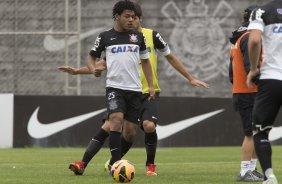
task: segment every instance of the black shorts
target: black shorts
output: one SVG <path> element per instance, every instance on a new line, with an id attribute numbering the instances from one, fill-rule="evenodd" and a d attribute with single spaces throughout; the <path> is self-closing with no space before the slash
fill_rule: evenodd
<path id="1" fill-rule="evenodd" d="M 256 93 L 236 93 L 238 94 L 233 94 L 232 103 L 233 101 L 233 106 L 236 112 L 237 111 L 241 111 L 247 109 L 253 108 L 256 95 Z"/>
<path id="2" fill-rule="evenodd" d="M 266 130 L 270 130 L 272 127 L 279 110 L 282 103 L 282 81 L 278 80 L 268 79 L 261 79 L 258 86 L 258 91 L 255 102 L 253 112 L 254 129 L 258 128 L 262 131 Z"/>
<path id="3" fill-rule="evenodd" d="M 253 135 L 252 122 L 252 114 L 253 108 L 246 108 L 248 109 L 241 110 L 239 111 L 241 119 L 243 130 L 245 136 L 251 136 Z"/>
<path id="4" fill-rule="evenodd" d="M 146 120 L 154 122 L 156 125 L 158 117 L 158 112 L 159 98 L 159 93 L 156 93 L 155 98 L 154 100 L 150 100 L 150 102 L 148 99 L 150 95 L 148 94 L 143 94 L 142 97 L 142 109 L 141 118 L 142 122 Z"/>
<path id="5" fill-rule="evenodd" d="M 254 102 L 256 94 L 257 93 L 240 93 L 236 94 L 233 94 L 233 104 L 235 111 L 239 111 L 239 112 L 241 119 L 243 130 L 245 136 L 252 136 L 252 114 Z"/>
<path id="6" fill-rule="evenodd" d="M 142 108 L 141 101 L 141 97 L 142 93 L 140 92 L 125 90 L 114 88 L 106 88 L 107 109 L 109 115 L 115 112 L 122 112 L 124 115 L 124 119 L 125 119 L 130 122 L 134 123 L 138 125 L 140 124 L 140 117 Z"/>

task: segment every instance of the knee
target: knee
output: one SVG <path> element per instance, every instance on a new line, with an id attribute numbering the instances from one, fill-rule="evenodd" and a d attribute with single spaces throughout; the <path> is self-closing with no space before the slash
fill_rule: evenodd
<path id="1" fill-rule="evenodd" d="M 106 120 L 104 124 L 103 124 L 101 128 L 108 133 L 110 132 L 110 125 L 108 120 Z"/>
<path id="2" fill-rule="evenodd" d="M 264 131 L 256 131 L 254 134 L 253 138 L 256 145 L 256 143 L 269 143 L 268 137 L 268 133 L 270 132 Z"/>
<path id="3" fill-rule="evenodd" d="M 110 131 L 116 131 L 121 132 L 122 128 L 123 114 L 121 113 L 114 113 L 110 115 L 109 118 Z"/>
<path id="4" fill-rule="evenodd" d="M 151 121 L 146 120 L 144 121 L 143 122 L 143 127 L 145 132 L 147 133 L 151 133 L 155 131 L 156 129 L 155 123 Z"/>

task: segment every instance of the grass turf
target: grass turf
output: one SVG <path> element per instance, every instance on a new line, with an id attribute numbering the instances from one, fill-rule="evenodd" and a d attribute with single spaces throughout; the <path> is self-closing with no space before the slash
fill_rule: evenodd
<path id="1" fill-rule="evenodd" d="M 135 177 L 131 183 L 162 184 L 233 184 L 238 173 L 240 168 L 240 159 L 241 147 L 205 147 L 203 148 L 158 148 L 156 162 L 158 169 L 158 176 L 154 177 L 147 177 L 145 174 L 145 161 L 146 157 L 144 148 L 132 148 L 125 158 L 131 161 L 135 166 L 136 172 Z M 85 171 L 84 176 L 75 176 L 68 168 L 69 163 L 76 160 L 80 160 L 84 152 L 84 148 L 24 148 L 20 149 L 0 149 L 0 184 L 42 184 L 46 183 L 55 184 L 92 184 L 90 183 L 102 184 L 115 183 L 104 170 L 104 164 L 110 158 L 109 149 L 102 149 L 92 160 Z M 282 181 L 282 146 L 273 146 L 273 167 L 278 180 Z M 260 167 L 258 163 L 259 171 Z"/>

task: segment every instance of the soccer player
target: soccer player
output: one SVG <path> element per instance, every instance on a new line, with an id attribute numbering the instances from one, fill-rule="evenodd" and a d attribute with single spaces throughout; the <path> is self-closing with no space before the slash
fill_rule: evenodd
<path id="1" fill-rule="evenodd" d="M 229 72 L 230 80 L 233 86 L 232 93 L 233 91 L 233 104 L 235 111 L 239 111 L 242 122 L 244 135 L 245 135 L 242 145 L 241 166 L 240 174 L 238 176 L 236 180 L 239 181 L 248 182 L 263 181 L 263 175 L 259 173 L 256 169 L 256 156 L 254 148 L 252 129 L 252 111 L 255 97 L 257 90 L 256 84 L 253 89 L 249 89 L 246 84 L 247 73 L 248 74 L 250 70 L 250 66 L 248 50 L 248 46 L 249 32 L 247 30 L 249 24 L 249 20 L 251 12 L 257 7 L 255 6 L 250 6 L 244 10 L 244 14 L 243 16 L 244 20 L 241 26 L 237 30 L 233 32 L 232 36 L 230 39 L 232 46 L 230 54 L 230 61 Z"/>
<path id="2" fill-rule="evenodd" d="M 112 14 L 115 22 L 114 26 L 112 29 L 102 32 L 97 38 L 87 58 L 87 66 L 91 73 L 97 76 L 96 69 L 95 60 L 101 57 L 101 53 L 104 51 L 106 55 L 107 59 L 106 65 L 107 69 L 106 89 L 108 120 L 110 129 L 109 138 L 109 144 L 112 157 L 110 164 L 112 165 L 115 162 L 121 159 L 121 134 L 123 121 L 124 119 L 129 122 L 139 124 L 139 120 L 142 106 L 140 99 L 142 94 L 142 85 L 140 79 L 140 72 L 139 65 L 141 59 L 141 64 L 148 86 L 149 95 L 148 100 L 152 100 L 155 95 L 155 91 L 153 87 L 152 72 L 149 56 L 146 46 L 144 36 L 139 32 L 134 30 L 134 19 L 136 15 L 136 9 L 134 3 L 128 0 L 118 1 L 114 6 Z"/>
<path id="3" fill-rule="evenodd" d="M 260 69 L 260 79 L 258 86 L 258 92 L 255 101 L 253 113 L 254 133 L 254 141 L 256 153 L 262 168 L 264 175 L 264 179 L 263 184 L 279 184 L 274 174 L 272 167 L 272 151 L 268 136 L 282 103 L 282 54 L 281 50 L 282 46 L 282 0 L 275 0 L 253 11 L 250 20 L 248 28 L 251 32 L 249 38 L 249 56 L 251 65 L 247 80 L 247 84 L 250 88 L 254 87 L 251 80 L 259 71 L 256 66 L 257 66 L 259 60 L 262 44 L 264 48 L 263 59 L 263 63 Z"/>
<path id="4" fill-rule="evenodd" d="M 159 98 L 160 88 L 158 83 L 157 68 L 157 59 L 156 55 L 157 49 L 162 55 L 166 56 L 168 62 L 189 81 L 192 85 L 197 86 L 208 88 L 208 84 L 194 78 L 187 70 L 179 60 L 170 50 L 167 44 L 163 39 L 159 33 L 153 30 L 144 28 L 141 27 L 142 17 L 142 11 L 139 5 L 136 4 L 137 11 L 137 15 L 135 19 L 136 24 L 136 28 L 143 33 L 146 38 L 147 48 L 149 50 L 150 54 L 149 54 L 152 67 L 154 88 L 156 92 L 156 99 L 153 101 L 148 101 L 148 86 L 141 68 L 141 77 L 143 97 L 142 98 L 143 108 L 142 117 L 142 126 L 141 126 L 145 133 L 145 141 L 147 157 L 146 165 L 147 171 L 147 176 L 153 176 L 157 175 L 156 171 L 156 167 L 154 163 L 155 159 L 157 145 L 157 141 L 156 124 L 158 115 L 157 114 L 157 109 Z M 103 144 L 107 136 L 108 128 L 107 121 L 101 128 L 94 138 L 95 141 L 91 140 L 82 160 L 84 163 L 88 163 L 92 157 L 96 154 Z M 122 140 L 122 153 L 123 155 L 129 150 L 131 146 L 136 133 L 136 125 L 129 123 L 124 123 L 123 133 Z M 72 74 L 90 74 L 89 70 L 85 67 L 79 68 L 75 68 L 67 66 L 63 66 L 58 68 L 65 72 Z M 96 63 L 100 65 L 99 68 L 103 68 L 101 61 Z M 75 167 L 76 163 L 71 164 L 71 166 Z"/>

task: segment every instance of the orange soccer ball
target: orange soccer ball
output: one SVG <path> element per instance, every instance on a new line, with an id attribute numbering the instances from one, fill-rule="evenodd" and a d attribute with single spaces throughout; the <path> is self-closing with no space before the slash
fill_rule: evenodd
<path id="1" fill-rule="evenodd" d="M 131 181 L 132 180 L 133 180 L 135 173 L 135 168 L 133 164 L 132 164 L 127 160 L 121 160 L 117 161 L 112 165 L 111 170 L 110 172 L 112 177 L 113 177 L 114 181 L 122 183 L 126 183 Z"/>

